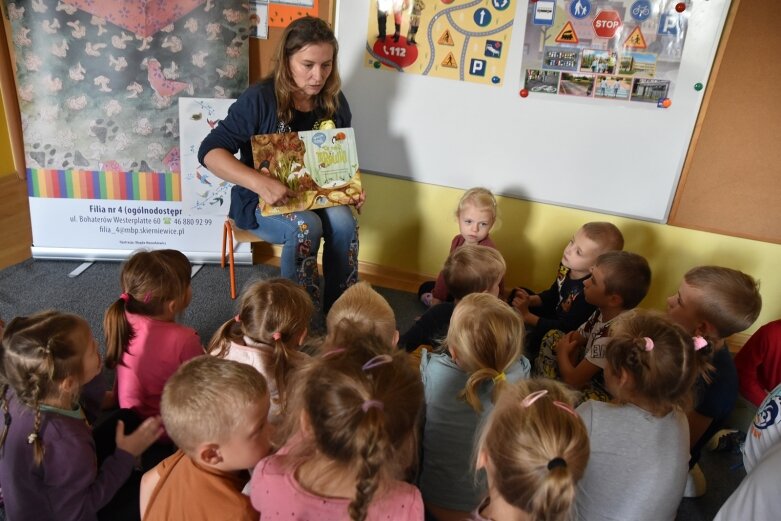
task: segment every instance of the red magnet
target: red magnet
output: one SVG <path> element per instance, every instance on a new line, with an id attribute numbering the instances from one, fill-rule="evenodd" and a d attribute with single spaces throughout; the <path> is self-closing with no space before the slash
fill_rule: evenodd
<path id="1" fill-rule="evenodd" d="M 520 91 L 520 95 L 522 98 L 526 98 L 527 97 L 529 93 L 527 89 L 521 89 Z"/>
<path id="2" fill-rule="evenodd" d="M 686 4 L 683 2 L 679 2 L 681 3 L 676 4 L 675 9 L 678 13 L 684 12 L 686 8 Z"/>

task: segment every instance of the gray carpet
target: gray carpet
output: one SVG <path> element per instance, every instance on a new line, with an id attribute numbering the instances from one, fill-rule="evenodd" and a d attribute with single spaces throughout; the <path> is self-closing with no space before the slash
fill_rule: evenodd
<path id="1" fill-rule="evenodd" d="M 82 263 L 75 261 L 48 261 L 32 259 L 0 271 L 0 317 L 7 321 L 14 316 L 33 313 L 45 309 L 57 309 L 79 314 L 88 321 L 96 338 L 102 344 L 102 318 L 104 311 L 119 295 L 119 262 L 97 262 L 76 278 L 69 278 L 68 274 Z M 193 300 L 180 321 L 197 329 L 203 342 L 207 343 L 215 330 L 226 320 L 235 314 L 236 303 L 230 299 L 228 273 L 217 265 L 205 265 L 192 280 Z M 734 454 L 704 452 L 701 465 L 708 480 L 708 490 L 704 497 L 696 499 L 684 499 L 679 509 L 677 521 L 711 521 L 719 508 L 745 475 L 743 469 L 732 469 L 740 461 L 740 457 Z M 395 311 L 399 330 L 403 333 L 424 310 L 414 294 L 383 288 L 376 288 L 388 301 Z M 279 275 L 277 267 L 261 266 L 237 266 L 237 282 L 239 287 L 258 277 L 266 278 Z M 0 520 L 4 517 L 0 509 Z"/>

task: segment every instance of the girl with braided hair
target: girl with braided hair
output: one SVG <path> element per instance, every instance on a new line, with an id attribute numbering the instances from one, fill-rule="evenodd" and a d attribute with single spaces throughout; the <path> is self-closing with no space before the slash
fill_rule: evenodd
<path id="1" fill-rule="evenodd" d="M 115 436 L 116 450 L 98 466 L 95 444 L 84 411 L 79 403 L 82 387 L 98 376 L 101 366 L 96 342 L 86 321 L 79 316 L 52 311 L 47 311 L 27 317 L 17 317 L 10 321 L 4 332 L 0 349 L 0 369 L 2 373 L 2 406 L 4 424 L 0 440 L 0 481 L 3 485 L 6 514 L 9 519 L 21 519 L 98 520 L 98 511 L 108 503 L 132 473 L 137 458 L 163 432 L 159 418 L 150 418 L 131 434 L 125 436 L 123 423 L 118 421 Z"/>
<path id="2" fill-rule="evenodd" d="M 250 365 L 265 377 L 270 391 L 271 402 L 268 417 L 272 424 L 278 424 L 286 408 L 287 389 L 291 372 L 308 356 L 299 350 L 307 336 L 309 322 L 314 310 L 311 300 L 304 289 L 288 279 L 275 278 L 253 282 L 242 294 L 237 315 L 226 322 L 215 333 L 207 350 L 210 354 Z"/>
<path id="3" fill-rule="evenodd" d="M 589 458 L 589 439 L 583 422 L 572 408 L 575 393 L 558 382 L 541 378 L 520 381 L 503 389 L 493 410 L 482 429 L 476 445 L 476 469 L 485 469 L 488 486 L 488 496 L 468 519 L 472 521 L 504 520 L 553 521 L 566 521 L 572 518 L 578 481 L 584 474 Z"/>
<path id="4" fill-rule="evenodd" d="M 289 402 L 289 410 L 279 435 L 286 443 L 278 453 L 263 460 L 255 467 L 251 482 L 251 502 L 264 520 L 323 519 L 362 521 L 396 520 L 423 521 L 423 503 L 417 488 L 401 480 L 413 465 L 417 452 L 415 432 L 422 407 L 423 390 L 419 375 L 407 358 L 407 354 L 394 348 L 385 340 L 373 335 L 362 335 L 351 338 L 341 335 L 341 345 L 323 345 L 319 356 L 313 358 L 297 372 Z M 346 327 L 349 318 L 339 323 Z"/>
<path id="5" fill-rule="evenodd" d="M 621 319 L 614 325 L 606 351 L 605 385 L 614 398 L 614 404 L 588 400 L 577 408 L 587 427 L 591 442 L 591 458 L 585 475 L 578 485 L 577 506 L 578 518 L 592 520 L 622 519 L 645 520 L 673 520 L 684 491 L 688 472 L 689 450 L 689 431 L 686 413 L 693 405 L 693 392 L 696 379 L 707 368 L 706 341 L 701 337 L 693 338 L 670 319 L 657 313 L 637 311 Z"/>

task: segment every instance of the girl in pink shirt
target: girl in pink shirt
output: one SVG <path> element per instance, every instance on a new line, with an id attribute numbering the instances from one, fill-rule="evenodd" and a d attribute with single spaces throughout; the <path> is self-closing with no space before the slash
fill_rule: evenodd
<path id="1" fill-rule="evenodd" d="M 271 403 L 268 416 L 272 424 L 277 424 L 285 410 L 289 373 L 308 357 L 298 349 L 307 337 L 308 325 L 314 309 L 310 298 L 304 289 L 288 279 L 276 278 L 257 281 L 249 286 L 242 294 L 237 315 L 226 322 L 214 335 L 207 350 L 212 355 L 251 365 L 265 377 L 270 391 Z"/>
<path id="2" fill-rule="evenodd" d="M 190 281 L 191 265 L 186 256 L 177 250 L 139 251 L 132 255 L 124 265 L 121 272 L 122 292 L 117 300 L 109 306 L 104 317 L 104 328 L 107 347 L 105 361 L 107 368 L 116 369 L 115 387 L 120 408 L 131 409 L 142 418 L 160 415 L 160 401 L 164 384 L 182 363 L 205 353 L 196 330 L 174 322 L 176 318 L 191 302 L 192 290 Z"/>
<path id="3" fill-rule="evenodd" d="M 356 335 L 351 339 L 341 334 L 343 342 L 337 346 L 323 345 L 323 354 L 309 361 L 296 375 L 282 434 L 287 443 L 278 453 L 260 461 L 254 470 L 251 482 L 251 502 L 264 521 L 302 519 L 423 521 L 424 517 L 422 498 L 416 487 L 402 480 L 417 453 L 414 433 L 422 406 L 423 390 L 419 375 L 405 354 L 374 335 Z M 343 320 L 339 327 L 347 327 L 350 320 Z"/>

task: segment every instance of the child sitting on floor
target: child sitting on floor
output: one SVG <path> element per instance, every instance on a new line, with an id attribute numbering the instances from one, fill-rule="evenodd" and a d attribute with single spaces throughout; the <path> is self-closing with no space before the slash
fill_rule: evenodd
<path id="1" fill-rule="evenodd" d="M 609 339 L 611 325 L 628 311 L 635 308 L 646 295 L 651 281 L 651 271 L 646 259 L 635 253 L 618 251 L 601 254 L 591 272 L 591 276 L 584 281 L 584 293 L 586 302 L 598 308 L 576 331 L 565 334 L 557 343 L 555 354 L 549 351 L 544 345 L 534 367 L 538 375 L 558 379 L 578 390 L 582 390 L 586 399 L 609 401 L 611 397 L 605 388 L 602 371 L 605 367 L 605 349 Z"/>
<path id="2" fill-rule="evenodd" d="M 762 302 L 757 283 L 751 276 L 730 268 L 714 266 L 700 266 L 690 270 L 685 274 L 676 294 L 667 298 L 667 312 L 670 318 L 681 326 L 692 336 L 703 336 L 708 342 L 710 371 L 697 381 L 695 408 L 688 414 L 691 450 L 690 469 L 690 482 L 687 486 L 686 497 L 696 497 L 705 493 L 705 480 L 697 464 L 703 447 L 722 426 L 731 413 L 738 395 L 738 379 L 735 365 L 726 343 L 726 338 L 751 326 L 760 313 Z"/>
<path id="3" fill-rule="evenodd" d="M 583 295 L 583 285 L 598 257 L 605 252 L 623 249 L 623 236 L 616 226 L 608 222 L 590 222 L 583 225 L 573 236 L 564 250 L 556 279 L 548 290 L 536 294 L 523 288 L 516 288 L 511 292 L 508 300 L 521 315 L 528 330 L 526 349 L 527 356 L 534 360 L 538 354 L 544 337 L 551 331 L 555 331 L 546 340 L 551 346 L 555 345 L 561 335 L 574 330 L 588 318 L 595 310 L 595 306 L 587 303 Z"/>
<path id="4" fill-rule="evenodd" d="M 466 244 L 486 246 L 496 249 L 495 243 L 488 237 L 497 217 L 497 206 L 496 199 L 490 191 L 484 188 L 473 188 L 466 191 L 460 199 L 456 213 L 459 225 L 459 233 L 451 240 L 450 254 L 460 247 Z M 444 277 L 444 272 L 440 272 L 436 281 L 423 282 L 418 291 L 420 299 L 427 307 L 431 307 L 454 298 Z"/>
<path id="5" fill-rule="evenodd" d="M 485 492 L 484 483 L 478 483 L 472 478 L 470 457 L 476 430 L 484 416 L 489 412 L 502 386 L 528 377 L 530 369 L 529 361 L 522 354 L 524 327 L 517 313 L 504 302 L 493 295 L 482 293 L 473 293 L 463 298 L 455 308 L 445 343 L 447 352 L 433 354 L 423 350 L 420 367 L 425 391 L 426 407 L 421 472 L 419 482 L 427 510 L 438 520 L 461 519 L 478 506 Z"/>
<path id="6" fill-rule="evenodd" d="M 472 521 L 527 519 L 554 521 L 569 521 L 572 517 L 578 480 L 584 475 L 589 458 L 589 440 L 584 424 L 572 408 L 572 393 L 561 384 L 547 379 L 521 380 L 503 389 L 494 409 L 482 430 L 477 446 L 476 469 L 485 469 L 489 495 L 468 519 Z"/>
<path id="7" fill-rule="evenodd" d="M 367 333 L 375 334 L 380 338 L 394 346 L 398 343 L 399 338 L 394 311 L 385 298 L 372 288 L 369 283 L 363 281 L 355 284 L 349 288 L 335 301 L 326 318 L 327 336 L 325 344 L 334 345 L 340 322 L 347 320 L 364 328 Z"/>
<path id="8" fill-rule="evenodd" d="M 423 505 L 418 488 L 399 480 L 404 476 L 417 452 L 415 431 L 422 407 L 423 391 L 419 375 L 407 360 L 408 355 L 374 335 L 363 335 L 357 338 L 346 339 L 346 347 L 324 345 L 322 354 L 312 359 L 299 373 L 282 435 L 287 442 L 278 453 L 259 462 L 253 473 L 250 493 L 253 505 L 261 514 L 263 520 L 318 519 L 328 520 L 377 521 L 389 519 L 400 521 L 422 521 Z"/>
<path id="9" fill-rule="evenodd" d="M 202 356 L 187 362 L 171 377 L 165 387 L 161 406 L 163 420 L 167 431 L 180 450 L 144 475 L 141 485 L 141 509 L 145 521 L 180 519 L 223 519 L 256 521 L 260 518 L 242 491 L 249 478 L 248 470 L 270 451 L 270 425 L 267 419 L 270 403 L 266 380 L 252 366 L 211 356 Z"/>
<path id="10" fill-rule="evenodd" d="M 447 332 L 451 316 L 457 303 L 469 294 L 483 292 L 498 296 L 500 292 L 500 284 L 506 270 L 506 264 L 498 250 L 484 246 L 474 245 L 465 245 L 453 251 L 446 261 L 443 272 L 450 293 L 454 298 L 454 302 L 443 302 L 426 311 L 399 340 L 399 347 L 411 352 L 416 350 L 420 345 L 433 346 L 439 343 Z"/>
<path id="11" fill-rule="evenodd" d="M 269 410 L 269 420 L 274 424 L 278 424 L 285 409 L 289 375 L 307 356 L 298 350 L 307 335 L 307 328 L 314 309 L 312 302 L 305 290 L 288 279 L 276 278 L 253 282 L 242 294 L 237 315 L 223 324 L 211 340 L 208 351 L 215 356 L 251 365 L 265 377 L 271 398 L 271 406 Z"/>
<path id="12" fill-rule="evenodd" d="M 606 350 L 605 383 L 615 403 L 588 400 L 576 409 L 585 422 L 590 437 L 591 455 L 586 473 L 578 486 L 577 511 L 579 519 L 591 521 L 622 519 L 642 521 L 675 519 L 687 476 L 688 436 L 686 412 L 691 408 L 693 384 L 705 366 L 704 339 L 695 339 L 669 319 L 659 313 L 638 312 L 621 318 L 615 325 Z"/>

